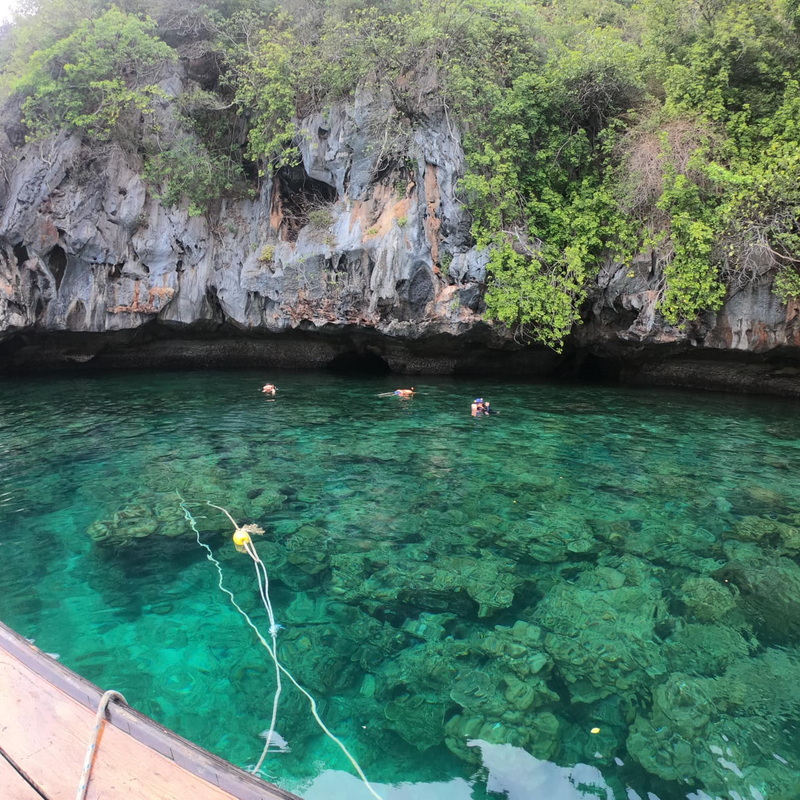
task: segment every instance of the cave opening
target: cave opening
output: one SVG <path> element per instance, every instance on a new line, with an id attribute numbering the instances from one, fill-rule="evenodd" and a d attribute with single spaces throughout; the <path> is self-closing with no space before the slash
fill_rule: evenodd
<path id="1" fill-rule="evenodd" d="M 63 248 L 59 245 L 55 245 L 51 250 L 47 256 L 48 266 L 55 280 L 57 289 L 59 289 L 64 276 L 67 264 L 67 257 Z"/>
<path id="2" fill-rule="evenodd" d="M 310 222 L 314 211 L 318 211 L 335 202 L 337 198 L 337 192 L 334 186 L 310 177 L 301 163 L 293 166 L 284 166 L 279 169 L 275 177 L 273 199 L 274 205 L 279 206 L 282 216 L 281 228 L 285 239 L 291 242 L 297 241 L 300 230 Z"/>
<path id="3" fill-rule="evenodd" d="M 621 363 L 615 359 L 604 358 L 591 354 L 587 354 L 582 360 L 578 369 L 578 376 L 581 381 L 588 383 L 615 383 L 619 382 L 621 370 Z"/>
<path id="4" fill-rule="evenodd" d="M 333 358 L 327 365 L 327 371 L 341 374 L 382 375 L 390 374 L 391 370 L 387 362 L 378 355 L 368 352 L 348 351 Z"/>
<path id="5" fill-rule="evenodd" d="M 21 268 L 24 263 L 28 260 L 29 256 L 27 249 L 22 243 L 17 243 L 19 244 L 14 245 L 13 250 L 17 263 L 17 267 Z"/>

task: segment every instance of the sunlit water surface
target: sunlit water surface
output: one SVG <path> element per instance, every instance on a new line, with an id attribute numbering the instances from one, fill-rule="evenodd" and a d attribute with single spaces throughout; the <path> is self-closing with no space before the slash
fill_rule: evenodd
<path id="1" fill-rule="evenodd" d="M 198 538 L 220 559 L 223 583 L 268 636 L 252 560 L 232 547 L 233 525 L 206 501 L 226 507 L 240 524 L 256 523 L 266 531 L 255 544 L 269 570 L 281 661 L 316 698 L 325 722 L 347 744 L 384 800 L 434 800 L 614 798 L 792 800 L 800 796 L 798 718 L 800 711 L 800 421 L 796 405 L 768 399 L 601 388 L 419 379 L 414 399 L 377 396 L 398 386 L 383 379 L 234 372 L 3 380 L 0 389 L 0 619 L 101 687 L 119 689 L 137 709 L 237 765 L 252 766 L 260 757 L 276 685 L 269 655 L 218 586 L 219 575 Z M 320 733 L 304 697 L 285 680 L 276 729 L 291 750 L 267 755 L 262 774 L 307 799 L 371 798 L 339 749 Z M 477 392 L 502 413 L 475 421 L 468 408 Z M 268 378 L 280 388 L 274 402 L 258 392 Z M 179 493 L 196 522 L 198 537 L 180 507 Z"/>

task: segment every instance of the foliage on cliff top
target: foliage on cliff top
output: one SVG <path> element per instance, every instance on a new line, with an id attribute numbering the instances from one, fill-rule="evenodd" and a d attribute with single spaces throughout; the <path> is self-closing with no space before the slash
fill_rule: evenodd
<path id="1" fill-rule="evenodd" d="M 131 112 L 146 113 L 150 111 L 153 97 L 158 93 L 157 76 L 160 65 L 174 56 L 173 49 L 154 35 L 155 23 L 146 19 L 141 19 L 112 8 L 96 18 L 83 21 L 68 35 L 46 49 L 33 52 L 24 71 L 14 88 L 26 98 L 23 105 L 23 119 L 32 138 L 42 138 L 64 128 L 77 130 L 89 138 L 100 141 L 125 135 L 120 123 L 131 123 Z"/>
<path id="2" fill-rule="evenodd" d="M 296 159 L 297 119 L 367 85 L 391 100 L 386 118 L 371 131 L 380 167 L 404 163 L 412 132 L 430 116 L 441 115 L 462 133 L 469 166 L 460 193 L 473 214 L 475 241 L 491 248 L 487 312 L 529 339 L 558 348 L 579 318 L 600 263 L 612 255 L 623 261 L 650 247 L 657 247 L 663 262 L 660 309 L 667 321 L 681 325 L 720 305 L 727 291 L 778 271 L 777 290 L 786 299 L 800 288 L 799 104 L 796 78 L 800 51 L 800 4 L 795 0 L 380 0 L 194 0 L 177 8 L 168 0 L 33 0 L 14 26 L 0 38 L 0 63 L 26 97 L 24 114 L 34 136 L 65 124 L 92 138 L 122 138 L 131 132 L 118 123 L 130 110 L 147 111 L 153 94 L 152 69 L 173 51 L 201 44 L 214 69 L 203 80 L 203 91 L 181 98 L 172 129 L 145 136 L 138 148 L 148 159 L 147 173 L 170 203 L 186 194 L 198 212 L 215 197 Z M 113 27 L 129 43 L 125 49 L 110 46 L 100 31 Z"/>

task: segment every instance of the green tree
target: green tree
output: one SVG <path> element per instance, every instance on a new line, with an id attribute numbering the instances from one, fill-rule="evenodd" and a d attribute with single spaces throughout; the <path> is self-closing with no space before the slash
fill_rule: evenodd
<path id="1" fill-rule="evenodd" d="M 610 156 L 617 133 L 616 118 L 636 101 L 640 92 L 636 48 L 622 39 L 616 30 L 599 28 L 587 31 L 578 49 L 556 41 L 549 59 L 534 72 L 522 73 L 509 88 L 495 93 L 501 98 L 485 116 L 477 114 L 466 141 L 470 169 L 463 183 L 474 219 L 473 232 L 479 244 L 490 248 L 489 270 L 491 279 L 486 295 L 487 314 L 522 332 L 526 338 L 559 349 L 574 324 L 578 322 L 587 291 L 603 256 L 631 247 L 632 231 L 617 206 L 611 186 Z"/>
<path id="2" fill-rule="evenodd" d="M 24 96 L 23 117 L 32 138 L 42 138 L 64 127 L 77 131 L 91 140 L 106 141 L 119 131 L 123 120 L 130 122 L 131 112 L 148 113 L 158 89 L 156 82 L 159 68 L 163 62 L 174 57 L 172 49 L 153 35 L 154 23 L 111 8 L 96 19 L 85 21 L 71 34 L 45 50 L 36 51 L 30 58 L 27 69 L 14 88 Z"/>

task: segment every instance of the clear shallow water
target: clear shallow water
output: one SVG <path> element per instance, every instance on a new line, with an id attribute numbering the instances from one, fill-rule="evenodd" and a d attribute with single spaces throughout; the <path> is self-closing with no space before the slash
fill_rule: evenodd
<path id="1" fill-rule="evenodd" d="M 275 680 L 269 657 L 217 586 L 218 576 L 183 515 L 176 492 L 184 496 L 240 605 L 267 631 L 251 561 L 233 549 L 230 522 L 205 501 L 225 506 L 241 524 L 255 522 L 266 530 L 255 543 L 270 572 L 282 661 L 319 700 L 324 720 L 347 743 L 384 799 L 553 798 L 792 800 L 800 796 L 798 722 L 800 715 L 800 424 L 795 405 L 767 399 L 578 387 L 419 379 L 414 399 L 377 398 L 397 382 L 303 374 L 265 375 L 238 372 L 42 380 L 4 379 L 0 388 L 0 618 L 99 686 L 121 690 L 131 704 L 193 741 L 244 767 L 257 762 L 269 722 Z M 337 748 L 321 736 L 300 693 L 285 689 L 277 729 L 292 751 L 268 756 L 264 775 L 312 800 L 369 797 Z M 501 415 L 473 421 L 468 408 L 475 391 L 490 399 Z M 271 402 L 257 391 L 265 379 L 276 380 L 280 394 Z"/>

